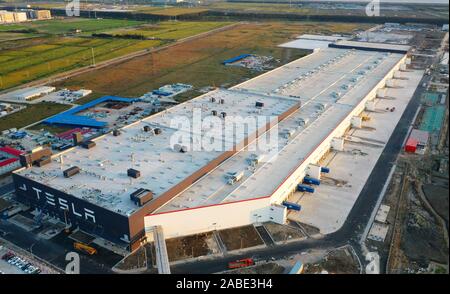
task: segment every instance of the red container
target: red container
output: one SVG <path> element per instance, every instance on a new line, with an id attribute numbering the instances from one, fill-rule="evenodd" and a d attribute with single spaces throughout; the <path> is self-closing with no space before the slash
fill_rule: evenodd
<path id="1" fill-rule="evenodd" d="M 405 148 L 405 152 L 411 153 L 415 153 L 417 148 L 418 142 L 418 141 L 412 138 L 409 138 L 406 143 Z"/>

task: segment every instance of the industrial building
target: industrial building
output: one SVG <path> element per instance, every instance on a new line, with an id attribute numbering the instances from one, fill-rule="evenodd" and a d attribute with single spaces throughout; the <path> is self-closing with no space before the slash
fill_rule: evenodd
<path id="1" fill-rule="evenodd" d="M 322 48 L 307 56 L 228 89 L 218 89 L 95 139 L 87 147 L 82 144 L 51 157 L 51 163 L 40 166 L 29 165 L 13 174 L 18 199 L 87 232 L 100 236 L 132 249 L 138 247 L 143 236 L 152 241 L 154 228 L 162 229 L 166 238 L 174 237 L 268 221 L 285 224 L 288 209 L 301 209 L 293 203 L 286 202 L 287 198 L 299 188 L 312 193 L 326 169 L 317 163 L 331 149 L 342 150 L 344 142 L 343 136 L 350 127 L 360 127 L 362 123 L 361 112 L 375 107 L 374 100 L 382 87 L 395 85 L 395 77 L 399 77 L 409 61 L 407 54 L 409 47 L 384 44 L 363 44 L 338 41 L 338 48 Z"/>
<path id="2" fill-rule="evenodd" d="M 16 169 L 21 167 L 19 160 L 19 157 L 23 152 L 10 147 L 4 146 L 6 147 L 0 147 L 0 175 L 10 172 Z"/>
<path id="3" fill-rule="evenodd" d="M 42 86 L 40 87 L 32 87 L 19 90 L 15 91 L 13 95 L 17 100 L 22 101 L 27 101 L 41 96 L 46 95 L 56 90 L 56 87 Z"/>
<path id="4" fill-rule="evenodd" d="M 22 12 L 8 12 L 10 11 L 1 10 L 0 13 L 0 24 L 3 23 L 15 23 L 22 22 L 27 20 L 27 16 L 26 13 Z"/>
<path id="5" fill-rule="evenodd" d="M 25 9 L 17 11 L 12 11 L 0 10 L 0 24 L 16 23 L 28 21 L 26 20 L 42 20 L 51 19 L 51 14 L 50 10 L 40 10 Z"/>

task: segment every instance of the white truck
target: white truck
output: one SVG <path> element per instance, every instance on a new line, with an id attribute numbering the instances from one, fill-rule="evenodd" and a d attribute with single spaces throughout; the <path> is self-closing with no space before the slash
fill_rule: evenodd
<path id="1" fill-rule="evenodd" d="M 243 178 L 244 174 L 244 171 L 240 171 L 240 172 L 227 173 L 226 177 L 228 181 L 226 182 L 230 185 L 234 185 L 233 184 L 239 181 Z"/>

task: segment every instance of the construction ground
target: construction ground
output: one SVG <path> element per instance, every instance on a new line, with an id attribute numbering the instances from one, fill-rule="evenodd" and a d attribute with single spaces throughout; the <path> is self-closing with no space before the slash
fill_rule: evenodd
<path id="1" fill-rule="evenodd" d="M 287 225 L 281 225 L 271 222 L 266 223 L 204 233 L 176 238 L 166 239 L 166 245 L 170 263 L 173 264 L 190 261 L 197 259 L 213 258 L 230 254 L 241 253 L 246 251 L 264 247 L 269 247 L 279 244 L 306 239 L 318 232 L 316 228 L 292 222 Z M 151 273 L 156 272 L 155 251 L 153 243 L 147 243 L 120 261 L 113 269 L 117 272 L 142 272 Z M 283 273 L 283 267 L 278 265 L 262 264 L 254 268 L 248 269 L 249 273 Z"/>

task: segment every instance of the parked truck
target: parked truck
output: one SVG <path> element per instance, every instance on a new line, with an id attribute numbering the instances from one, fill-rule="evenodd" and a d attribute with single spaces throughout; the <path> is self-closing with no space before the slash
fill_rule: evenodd
<path id="1" fill-rule="evenodd" d="M 74 242 L 73 247 L 74 245 L 74 249 L 81 251 L 89 255 L 95 255 L 97 252 L 98 251 L 94 248 L 85 244 L 78 242 Z"/>
<path id="2" fill-rule="evenodd" d="M 241 180 L 242 179 L 244 175 L 244 171 L 239 171 L 241 172 L 231 173 L 227 174 L 228 182 L 228 184 L 232 185 L 237 182 Z"/>
<path id="3" fill-rule="evenodd" d="M 230 262 L 228 264 L 228 268 L 231 269 L 241 268 L 245 267 L 252 266 L 255 264 L 254 260 L 251 258 L 244 258 L 246 259 L 241 259 L 236 261 Z"/>

